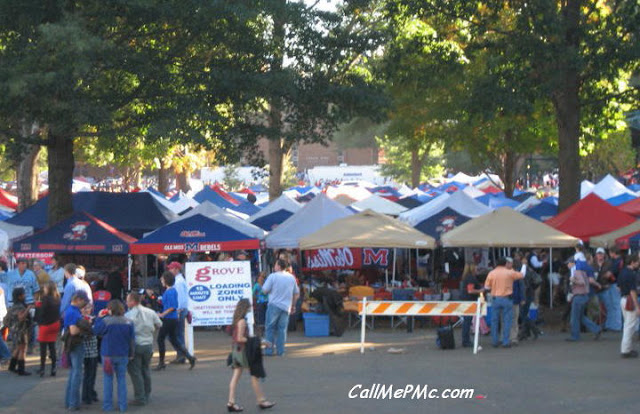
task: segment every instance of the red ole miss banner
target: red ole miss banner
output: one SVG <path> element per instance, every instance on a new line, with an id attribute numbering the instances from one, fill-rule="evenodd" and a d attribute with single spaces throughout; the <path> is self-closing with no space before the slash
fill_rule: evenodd
<path id="1" fill-rule="evenodd" d="M 372 266 L 386 268 L 389 264 L 391 256 L 390 249 L 382 248 L 334 248 L 328 249 L 308 250 L 303 252 L 304 263 L 303 270 L 325 270 L 348 269 L 356 269 Z"/>

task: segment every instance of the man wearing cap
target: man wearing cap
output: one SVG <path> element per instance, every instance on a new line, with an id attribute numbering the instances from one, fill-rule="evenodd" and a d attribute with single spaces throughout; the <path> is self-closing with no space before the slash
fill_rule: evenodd
<path id="1" fill-rule="evenodd" d="M 587 329 L 594 334 L 594 340 L 599 339 L 601 332 L 601 328 L 588 318 L 585 313 L 585 309 L 589 299 L 590 284 L 599 289 L 600 284 L 588 275 L 589 267 L 586 261 L 577 261 L 574 256 L 567 260 L 567 265 L 570 271 L 570 285 L 572 294 L 570 319 L 571 329 L 571 337 L 565 340 L 569 342 L 577 342 L 580 338 L 581 322 Z"/>
<path id="2" fill-rule="evenodd" d="M 175 278 L 175 282 L 174 287 L 176 290 L 178 298 L 178 310 L 177 308 L 178 317 L 177 338 L 184 348 L 185 344 L 185 322 L 188 311 L 188 289 L 185 278 L 182 273 L 182 264 L 176 261 L 174 261 L 167 266 L 167 270 L 173 274 Z M 182 364 L 186 363 L 186 358 L 181 351 L 177 350 L 177 356 L 175 360 L 170 363 L 178 363 Z"/>
<path id="3" fill-rule="evenodd" d="M 502 327 L 502 346 L 505 348 L 510 348 L 510 333 L 513 316 L 513 304 L 512 297 L 514 281 L 520 280 L 524 278 L 523 273 L 513 270 L 513 259 L 508 257 L 498 259 L 496 268 L 489 273 L 485 282 L 485 288 L 491 292 L 492 300 L 492 314 L 491 325 L 492 343 L 493 347 L 499 347 L 499 334 L 500 324 Z M 501 317 L 502 323 L 498 323 Z"/>
<path id="4" fill-rule="evenodd" d="M 611 262 L 607 259 L 605 250 L 600 247 L 596 251 L 594 266 L 596 280 L 602 286 L 597 295 L 599 299 L 604 306 L 606 311 L 606 319 L 604 322 L 604 329 L 614 331 L 620 331 L 622 328 L 622 317 L 621 310 L 619 306 L 620 300 L 620 295 L 615 281 L 615 277 L 611 270 Z"/>

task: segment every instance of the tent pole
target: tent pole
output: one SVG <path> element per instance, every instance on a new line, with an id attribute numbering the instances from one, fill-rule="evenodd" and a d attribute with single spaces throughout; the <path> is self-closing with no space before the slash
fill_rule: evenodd
<path id="1" fill-rule="evenodd" d="M 551 275 L 553 272 L 553 263 L 552 248 L 550 248 L 549 263 L 549 280 L 550 286 L 549 284 L 550 292 L 550 309 L 554 308 L 553 307 L 553 277 L 552 279 Z"/>
<path id="2" fill-rule="evenodd" d="M 393 285 L 395 285 L 396 277 L 396 248 L 394 248 L 393 252 L 394 252 L 393 256 L 393 260 L 392 281 Z"/>
<path id="3" fill-rule="evenodd" d="M 128 292 L 132 291 L 131 290 L 131 279 L 132 261 L 133 261 L 132 256 L 131 254 L 128 254 L 127 262 L 128 266 Z"/>
<path id="4" fill-rule="evenodd" d="M 258 256 L 259 273 L 260 271 L 261 273 L 263 268 L 262 261 L 261 249 L 260 249 L 257 250 Z"/>

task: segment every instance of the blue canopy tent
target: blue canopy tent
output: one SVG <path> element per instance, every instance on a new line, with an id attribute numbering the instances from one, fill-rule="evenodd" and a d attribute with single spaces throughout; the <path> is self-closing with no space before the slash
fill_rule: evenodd
<path id="1" fill-rule="evenodd" d="M 628 189 L 635 192 L 640 192 L 640 184 L 632 184 L 627 186 Z"/>
<path id="2" fill-rule="evenodd" d="M 250 216 L 260 211 L 260 208 L 246 201 L 241 201 L 233 197 L 227 193 L 222 194 L 209 186 L 206 186 L 192 198 L 199 203 L 206 201 L 208 201 L 222 208 L 229 209 Z"/>
<path id="3" fill-rule="evenodd" d="M 154 188 L 150 186 L 145 190 L 147 191 L 154 194 L 159 197 L 161 198 L 165 198 L 166 200 L 166 196 Z"/>
<path id="4" fill-rule="evenodd" d="M 520 203 L 519 202 L 506 197 L 503 195 L 500 195 L 486 194 L 475 199 L 479 201 L 493 209 L 497 209 L 501 207 L 508 207 L 513 208 L 517 207 Z"/>
<path id="5" fill-rule="evenodd" d="M 545 221 L 557 215 L 558 213 L 558 206 L 547 202 L 543 202 L 536 205 L 525 211 L 524 214 L 539 221 Z"/>
<path id="6" fill-rule="evenodd" d="M 403 197 L 397 200 L 396 203 L 400 205 L 409 209 L 413 209 L 413 208 L 421 206 L 423 203 L 415 196 L 409 196 L 407 197 Z"/>
<path id="7" fill-rule="evenodd" d="M 266 231 L 270 231 L 277 226 L 293 215 L 295 213 L 285 210 L 279 210 L 272 213 L 261 217 L 251 222 L 255 225 L 265 230 Z"/>
<path id="8" fill-rule="evenodd" d="M 125 255 L 129 253 L 129 245 L 137 239 L 117 230 L 110 225 L 85 212 L 75 212 L 72 216 L 47 229 L 14 243 L 13 247 L 15 254 L 34 253 L 49 253 L 106 255 L 104 254 Z"/>
<path id="9" fill-rule="evenodd" d="M 628 202 L 635 199 L 638 198 L 628 193 L 623 193 L 619 195 L 608 199 L 606 201 L 610 203 L 610 204 L 614 206 L 618 206 Z"/>
<path id="10" fill-rule="evenodd" d="M 558 206 L 558 197 L 552 196 L 547 196 L 549 197 L 542 198 L 540 201 L 543 203 L 548 203 L 553 205 Z"/>
<path id="11" fill-rule="evenodd" d="M 448 207 L 414 226 L 418 230 L 439 240 L 441 235 L 465 223 L 470 220 L 470 218 L 457 212 L 457 211 Z"/>
<path id="12" fill-rule="evenodd" d="M 519 191 L 521 190 L 515 190 L 511 199 L 518 201 L 520 203 L 535 195 L 534 193 Z"/>
<path id="13" fill-rule="evenodd" d="M 175 214 L 155 200 L 153 195 L 145 192 L 131 193 L 87 192 L 73 193 L 73 211 L 84 211 L 109 224 L 118 230 L 137 238 L 141 237 L 145 233 L 159 228 L 175 218 Z M 23 226 L 32 226 L 36 232 L 47 227 L 48 196 L 41 199 L 33 205 L 14 217 L 7 219 L 7 223 Z"/>
<path id="14" fill-rule="evenodd" d="M 209 218 L 200 214 L 196 214 L 190 217 L 172 222 L 147 235 L 131 246 L 131 254 L 163 254 L 215 251 L 225 251 L 259 249 L 260 245 L 260 240 L 236 229 L 213 218 Z"/>

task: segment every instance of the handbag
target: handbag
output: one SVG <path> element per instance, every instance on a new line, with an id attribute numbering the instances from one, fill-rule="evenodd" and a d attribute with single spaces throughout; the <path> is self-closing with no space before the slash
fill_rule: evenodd
<path id="1" fill-rule="evenodd" d="M 632 296 L 631 295 L 627 295 L 626 298 L 625 307 L 625 311 L 633 312 L 635 309 L 635 304 Z"/>
<path id="2" fill-rule="evenodd" d="M 107 357 L 103 357 L 103 362 L 102 360 L 103 366 L 103 370 L 105 374 L 109 375 L 113 375 L 114 371 L 112 362 L 111 358 Z"/>
<path id="3" fill-rule="evenodd" d="M 71 367 L 70 360 L 68 352 L 64 351 L 66 352 L 62 352 L 60 360 L 60 367 L 63 369 L 68 369 Z"/>

